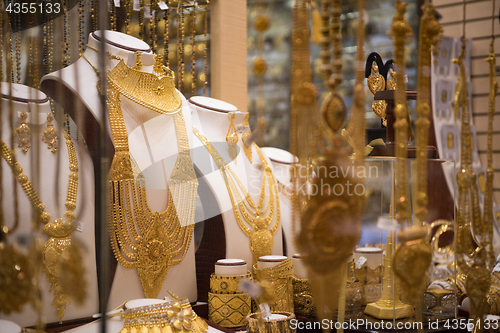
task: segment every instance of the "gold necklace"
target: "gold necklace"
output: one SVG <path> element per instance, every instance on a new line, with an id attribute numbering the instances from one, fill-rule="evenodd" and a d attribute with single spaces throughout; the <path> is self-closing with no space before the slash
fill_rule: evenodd
<path id="1" fill-rule="evenodd" d="M 70 170 L 66 203 L 66 211 L 63 219 L 59 218 L 50 223 L 50 214 L 45 211 L 45 207 L 36 191 L 13 154 L 4 141 L 0 141 L 2 155 L 11 168 L 17 180 L 23 189 L 39 218 L 40 222 L 44 223 L 43 232 L 51 237 L 44 243 L 42 251 L 42 261 L 43 267 L 51 286 L 54 297 L 53 304 L 57 309 L 58 316 L 61 321 L 64 316 L 64 311 L 71 298 L 81 303 L 85 297 L 85 282 L 83 278 L 84 268 L 81 262 L 81 251 L 79 247 L 73 240 L 71 234 L 76 228 L 74 224 L 78 185 L 78 164 L 73 142 L 68 134 L 64 133 L 68 150 Z M 14 255 L 13 250 L 3 247 L 1 256 Z M 11 290 L 10 286 L 2 290 Z M 16 289 L 12 289 L 15 293 L 20 292 Z M 68 265 L 69 260 L 72 264 Z M 63 281 L 68 279 L 72 281 Z"/>
<path id="2" fill-rule="evenodd" d="M 264 172 L 259 200 L 257 205 L 253 200 L 236 174 L 226 162 L 209 140 L 193 126 L 193 132 L 205 146 L 216 163 L 225 182 L 232 205 L 236 220 L 241 230 L 249 237 L 250 247 L 253 257 L 253 264 L 256 264 L 259 257 L 272 254 L 273 242 L 273 237 L 280 225 L 280 208 L 274 176 L 270 167 L 257 145 L 253 144 L 261 161 Z M 274 211 L 276 208 L 276 221 L 273 226 L 269 228 L 274 218 Z M 265 205 L 266 188 L 270 197 Z M 243 193 L 244 199 L 239 193 Z M 263 216 L 267 211 L 267 217 Z"/>
<path id="3" fill-rule="evenodd" d="M 394 272 L 400 279 L 408 301 L 412 304 L 419 303 L 425 286 L 425 273 L 432 260 L 432 248 L 426 238 L 427 230 L 423 223 L 428 214 L 427 205 L 427 153 L 430 106 L 430 77 L 427 70 L 431 65 L 431 51 L 437 52 L 436 47 L 443 29 L 434 17 L 434 6 L 427 1 L 422 7 L 423 13 L 420 23 L 418 78 L 417 119 L 417 194 L 415 212 L 418 222 L 410 228 L 411 216 L 409 198 L 407 167 L 407 155 L 408 131 L 410 127 L 406 102 L 406 88 L 404 84 L 404 45 L 411 33 L 411 28 L 403 17 L 406 6 L 400 3 L 397 4 L 398 13 L 394 18 L 392 30 L 395 52 L 397 56 L 395 63 L 399 65 L 396 74 L 396 114 L 397 120 L 395 125 L 397 145 L 396 152 L 396 168 L 398 221 L 403 229 L 398 235 L 398 239 L 402 244 L 394 256 Z M 421 316 L 421 311 L 417 310 L 417 317 Z M 407 224 L 408 229 L 404 230 L 405 224 Z"/>
<path id="4" fill-rule="evenodd" d="M 492 146 L 494 102 L 498 87 L 495 78 L 494 33 L 490 43 L 490 53 L 486 61 L 490 62 L 490 89 L 489 93 L 488 126 L 487 177 L 483 215 L 480 209 L 476 174 L 472 170 L 472 137 L 470 123 L 470 111 L 468 107 L 468 95 L 466 71 L 463 63 L 466 42 L 465 35 L 465 0 L 464 2 L 462 48 L 458 58 L 453 60 L 459 66 L 461 83 L 461 90 L 456 92 L 456 100 L 460 100 L 462 109 L 461 118 L 461 160 L 460 170 L 457 175 L 458 193 L 457 226 L 457 236 L 456 249 L 458 266 L 466 276 L 465 288 L 471 301 L 471 315 L 477 325 L 488 311 L 487 294 L 491 285 L 491 277 L 490 273 L 495 259 L 492 244 L 493 235 L 492 190 L 493 173 L 492 164 Z M 474 232 L 477 247 L 472 243 L 471 227 Z M 494 22 L 494 3 L 493 1 L 492 24 L 492 30 Z"/>
<path id="5" fill-rule="evenodd" d="M 149 298 L 157 298 L 170 267 L 177 265 L 182 262 L 188 250 L 194 227 L 194 213 L 198 183 L 189 152 L 189 144 L 183 116 L 179 102 L 180 98 L 174 88 L 174 78 L 171 72 L 156 74 L 140 72 L 127 66 L 122 61 L 108 73 L 109 88 L 107 100 L 110 124 L 115 153 L 108 177 L 109 186 L 110 228 L 111 245 L 117 261 L 126 268 L 135 268 L 139 275 L 145 296 Z M 168 206 L 164 212 L 152 212 L 147 203 L 145 180 L 129 151 L 128 137 L 120 102 L 121 95 L 149 109 L 165 115 L 173 115 L 176 130 L 179 155 L 169 180 Z"/>

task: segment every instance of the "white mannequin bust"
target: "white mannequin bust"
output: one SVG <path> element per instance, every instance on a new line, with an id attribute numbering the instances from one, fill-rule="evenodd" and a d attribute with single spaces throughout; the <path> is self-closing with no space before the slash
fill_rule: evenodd
<path id="1" fill-rule="evenodd" d="M 216 198 L 223 219 L 226 245 L 226 258 L 235 258 L 242 259 L 248 263 L 252 263 L 253 259 L 249 244 L 249 238 L 240 228 L 237 222 L 225 181 L 212 159 L 207 160 L 207 150 L 201 141 L 195 136 L 193 148 L 195 152 L 194 162 L 203 175 L 205 180 Z M 230 123 L 231 112 L 235 114 L 234 125 L 242 123 L 245 118 L 245 113 L 239 112 L 235 106 L 225 102 L 211 98 L 196 96 L 189 100 L 191 106 L 193 125 L 213 144 L 224 159 L 228 156 L 228 150 L 226 142 L 226 137 Z M 238 145 L 237 165 L 232 161 L 229 165 L 251 196 L 254 202 L 258 202 L 259 195 L 261 190 L 263 175 L 262 164 L 258 154 L 252 145 L 252 164 L 243 152 L 243 144 L 239 134 Z M 282 233 L 280 227 L 273 236 L 273 245 L 272 254 L 282 255 Z M 273 226 L 276 222 L 276 206 L 273 220 L 269 225 Z M 265 200 L 270 200 L 267 192 Z M 267 161 L 271 168 L 273 166 Z M 204 216 L 208 218 L 212 216 Z"/>
<path id="2" fill-rule="evenodd" d="M 160 114 L 129 100 L 121 96 L 121 106 L 128 135 L 130 152 L 145 177 L 146 183 L 147 203 L 152 211 L 162 212 L 167 208 L 168 198 L 168 181 L 178 155 L 177 136 L 172 116 Z M 42 87 L 60 84 L 64 85 L 74 93 L 74 97 L 81 100 L 99 122 L 100 109 L 99 96 L 96 86 L 99 79 L 89 62 L 94 66 L 98 66 L 99 53 L 90 47 L 101 49 L 102 34 L 98 31 L 89 35 L 89 47 L 83 52 L 88 61 L 82 57 L 70 66 L 57 72 L 49 74 L 42 79 Z M 170 267 L 158 297 L 161 298 L 167 295 L 167 291 L 171 291 L 182 297 L 186 297 L 192 302 L 196 301 L 197 297 L 194 251 L 194 241 L 190 242 L 186 256 L 180 264 Z M 123 59 L 127 65 L 134 66 L 136 59 L 135 51 L 141 52 L 142 71 L 152 72 L 155 56 L 150 53 L 149 46 L 144 42 L 133 37 L 118 32 L 106 31 L 106 51 Z M 111 290 L 108 309 L 112 309 L 125 301 L 145 297 L 136 269 L 126 269 L 118 263 Z M 188 136 L 189 146 L 192 146 L 191 116 L 189 106 L 183 96 L 178 92 L 182 100 L 182 111 Z M 110 70 L 118 64 L 118 60 L 111 60 L 106 57 L 105 70 Z M 74 76 L 78 72 L 78 82 Z M 110 136 L 109 124 L 106 124 Z"/>
<path id="3" fill-rule="evenodd" d="M 290 190 L 289 193 L 293 193 L 293 185 L 291 182 L 291 174 L 290 169 L 293 163 L 297 161 L 292 154 L 282 149 L 270 147 L 261 148 L 261 150 L 267 158 L 268 157 L 273 167 L 274 172 L 274 176 L 278 183 L 278 188 L 281 210 L 281 218 L 282 228 L 286 244 L 286 256 L 291 257 L 299 251 L 295 244 L 293 232 L 294 229 L 292 225 L 292 206 L 289 198 L 283 192 L 280 187 L 285 186 Z M 298 221 L 296 224 L 295 233 L 300 229 L 300 224 Z"/>
<path id="4" fill-rule="evenodd" d="M 51 222 L 58 218 L 63 218 L 66 209 L 65 205 L 68 188 L 69 164 L 68 150 L 61 128 L 54 119 L 52 124 L 58 133 L 58 150 L 54 154 L 41 139 L 47 123 L 47 116 L 51 111 L 47 96 L 38 90 L 19 84 L 12 84 L 12 105 L 15 118 L 14 123 L 14 132 L 20 124 L 20 113 L 25 110 L 28 114 L 27 122 L 31 132 L 31 146 L 26 154 L 17 146 L 18 142 L 14 140 L 15 146 L 11 147 L 10 139 L 12 134 L 9 125 L 10 103 L 8 99 L 9 93 L 9 84 L 2 81 L 1 86 L 2 120 L 2 138 L 11 151 L 15 151 L 15 157 L 37 192 L 45 207 L 45 211 L 51 215 Z M 86 295 L 84 303 L 80 306 L 73 301 L 65 310 L 63 321 L 91 316 L 98 311 L 98 295 L 95 259 L 94 208 L 94 177 L 91 158 L 85 146 L 73 139 L 78 165 L 78 188 L 75 215 L 75 223 L 79 229 L 71 234 L 84 248 L 82 255 L 85 269 Z M 17 243 L 23 252 L 33 243 L 32 226 L 32 206 L 26 194 L 18 184 L 18 201 L 19 227 L 8 236 L 8 243 Z M 2 157 L 3 214 L 7 226 L 11 227 L 14 221 L 13 176 L 12 170 Z M 42 313 L 46 323 L 59 322 L 56 308 L 52 306 L 54 295 L 49 291 L 50 285 L 46 275 L 42 273 L 39 280 L 42 290 Z M 21 312 L 8 315 L 0 314 L 2 318 L 12 321 L 24 327 L 35 325 L 37 320 L 37 314 L 31 305 L 26 304 Z M 48 239 L 47 235 L 40 233 L 43 243 Z M 39 231 L 44 226 L 40 225 Z M 39 157 L 35 160 L 37 153 Z"/>

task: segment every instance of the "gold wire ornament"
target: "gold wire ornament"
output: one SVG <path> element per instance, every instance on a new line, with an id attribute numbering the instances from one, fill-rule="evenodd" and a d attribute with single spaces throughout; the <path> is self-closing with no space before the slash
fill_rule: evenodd
<path id="1" fill-rule="evenodd" d="M 244 152 L 248 160 L 249 160 L 251 164 L 253 160 L 252 151 L 252 145 L 248 143 L 247 143 L 249 139 L 251 136 L 251 130 L 248 119 L 249 119 L 249 113 L 246 113 L 245 118 L 245 120 L 243 124 L 247 129 L 248 127 L 248 131 L 242 134 L 241 137 L 244 149 Z"/>
<path id="2" fill-rule="evenodd" d="M 57 130 L 54 128 L 53 123 L 54 118 L 52 113 L 48 113 L 47 116 L 47 123 L 46 128 L 43 133 L 42 140 L 42 141 L 46 143 L 48 149 L 51 149 L 52 153 L 56 153 L 58 146 L 57 141 L 58 137 Z"/>
<path id="3" fill-rule="evenodd" d="M 27 120 L 27 116 L 28 118 L 27 112 L 23 110 L 20 115 L 21 121 L 20 125 L 16 128 L 16 138 L 18 142 L 18 147 L 22 149 L 23 153 L 27 153 L 29 149 L 31 146 L 31 130 L 28 125 Z"/>
<path id="4" fill-rule="evenodd" d="M 236 132 L 234 121 L 235 117 L 235 115 L 233 112 L 230 116 L 230 123 L 226 137 L 226 141 L 228 145 L 228 152 L 231 159 L 236 165 L 237 161 L 236 159 L 237 157 L 237 148 L 238 136 Z"/>

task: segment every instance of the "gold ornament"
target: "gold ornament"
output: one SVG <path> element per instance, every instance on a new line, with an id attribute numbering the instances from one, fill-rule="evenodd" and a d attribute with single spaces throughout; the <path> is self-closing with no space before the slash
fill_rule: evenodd
<path id="1" fill-rule="evenodd" d="M 240 228 L 249 238 L 249 243 L 253 258 L 254 265 L 259 257 L 272 254 L 273 242 L 273 237 L 280 225 L 280 209 L 275 180 L 270 167 L 267 161 L 256 144 L 254 146 L 261 161 L 264 174 L 258 203 L 256 204 L 237 176 L 215 148 L 206 137 L 193 126 L 193 132 L 205 146 L 214 160 L 225 182 L 231 201 L 236 220 Z M 265 204 L 266 191 L 266 184 L 269 198 Z M 276 209 L 276 220 L 273 226 L 269 228 L 274 219 Z"/>
<path id="2" fill-rule="evenodd" d="M 27 122 L 27 118 L 28 116 L 26 111 L 22 111 L 20 116 L 21 120 L 21 124 L 17 127 L 16 132 L 16 136 L 18 143 L 18 147 L 21 148 L 24 153 L 27 153 L 29 149 L 31 146 L 31 130 L 28 125 Z"/>
<path id="3" fill-rule="evenodd" d="M 255 30 L 256 30 L 260 33 L 264 32 L 265 31 L 269 28 L 270 22 L 269 18 L 267 15 L 263 14 L 260 14 L 256 16 L 253 23 Z"/>
<path id="4" fill-rule="evenodd" d="M 380 91 L 385 90 L 385 81 L 384 77 L 380 74 L 377 74 L 379 69 L 377 65 L 373 64 L 372 67 L 373 74 L 370 75 L 367 79 L 367 85 L 369 89 L 373 96 L 374 95 Z"/>
<path id="5" fill-rule="evenodd" d="M 41 201 L 28 178 L 10 150 L 5 143 L 1 140 L 2 154 L 13 171 L 17 179 L 30 201 L 41 222 L 45 224 L 43 232 L 50 236 L 43 246 L 41 259 L 43 267 L 51 286 L 51 290 L 54 295 L 53 305 L 57 308 L 58 316 L 61 321 L 64 316 L 64 311 L 73 296 L 78 303 L 82 302 L 85 296 L 84 268 L 81 259 L 80 250 L 70 235 L 76 228 L 73 222 L 75 218 L 74 211 L 76 207 L 78 184 L 78 164 L 73 142 L 68 134 L 64 133 L 68 150 L 70 171 L 69 176 L 67 197 L 65 205 L 67 210 L 64 214 L 64 218 L 57 219 L 49 223 L 50 215 L 45 210 L 45 206 Z M 66 289 L 61 286 L 66 285 Z"/>
<path id="6" fill-rule="evenodd" d="M 179 96 L 175 90 L 173 73 L 168 69 L 164 70 L 165 75 L 141 72 L 127 66 L 122 61 L 108 73 L 108 111 L 115 153 L 108 177 L 109 187 L 108 199 L 109 205 L 111 246 L 118 262 L 126 268 L 135 268 L 139 275 L 145 296 L 149 298 L 157 298 L 170 267 L 177 265 L 183 260 L 189 247 L 194 227 L 194 217 L 195 201 L 198 184 L 189 152 L 189 145 Z M 120 96 L 124 96 L 142 106 L 159 113 L 173 116 L 176 132 L 179 155 L 169 180 L 168 206 L 164 212 L 152 212 L 147 203 L 145 180 L 129 151 L 128 136 L 120 104 Z"/>
<path id="7" fill-rule="evenodd" d="M 52 122 L 54 119 L 52 112 L 47 115 L 47 124 L 46 128 L 43 133 L 42 140 L 43 141 L 47 144 L 47 148 L 51 150 L 54 154 L 56 152 L 58 147 L 57 140 L 58 134 L 57 136 L 57 131 L 54 127 Z"/>
<path id="8" fill-rule="evenodd" d="M 491 277 L 490 272 L 494 264 L 495 256 L 492 244 L 493 238 L 492 186 L 493 178 L 492 140 L 493 134 L 493 122 L 495 98 L 498 88 L 495 78 L 495 67 L 494 38 L 493 34 L 490 44 L 490 53 L 487 60 L 490 64 L 490 71 L 489 76 L 490 82 L 488 120 L 487 174 L 483 213 L 481 214 L 476 174 L 472 170 L 472 139 L 466 70 L 463 61 L 466 49 L 465 28 L 465 7 L 464 9 L 462 46 L 458 59 L 452 60 L 458 64 L 461 82 L 460 92 L 458 89 L 455 97 L 462 109 L 461 116 L 461 129 L 460 170 L 457 174 L 458 193 L 456 258 L 458 266 L 466 276 L 465 289 L 471 302 L 471 316 L 479 326 L 488 310 L 487 294 L 491 286 Z M 493 1 L 492 24 L 492 31 L 494 30 L 495 10 Z M 472 241 L 472 235 L 477 246 Z"/>
<path id="9" fill-rule="evenodd" d="M 294 212 L 300 212 L 301 230 L 296 239 L 298 247 L 309 270 L 309 278 L 316 303 L 317 315 L 320 320 L 331 319 L 335 310 L 339 308 L 339 318 L 344 316 L 346 293 L 347 258 L 351 255 L 360 235 L 360 220 L 363 209 L 363 196 L 348 196 L 345 190 L 338 196 L 335 189 L 341 188 L 345 189 L 348 183 L 354 186 L 362 185 L 362 178 L 341 177 L 333 179 L 324 173 L 319 173 L 312 185 L 331 190 L 310 196 L 306 210 L 300 207 L 298 195 L 294 201 Z M 365 145 L 364 140 L 364 91 L 363 87 L 364 75 L 363 71 L 357 71 L 351 114 L 351 120 L 347 131 L 353 136 L 355 160 L 351 160 L 345 142 L 338 133 L 344 121 L 346 110 L 343 102 L 336 92 L 342 81 L 340 1 L 323 0 L 322 5 L 323 31 L 321 59 L 324 83 L 330 90 L 321 107 L 319 117 L 315 119 L 315 131 L 314 145 L 310 142 L 300 142 L 309 139 L 301 134 L 309 130 L 309 122 L 302 117 L 312 117 L 317 111 L 305 114 L 305 109 L 299 111 L 298 105 L 292 106 L 292 134 L 291 141 L 295 141 L 295 147 L 291 144 L 293 154 L 297 155 L 301 164 L 307 164 L 318 156 L 323 157 L 317 161 L 318 168 L 347 165 L 355 168 L 363 166 Z M 307 13 L 303 2 L 297 1 L 294 16 L 293 42 L 297 43 L 297 53 L 292 58 L 296 59 L 300 57 L 309 60 L 308 52 L 301 50 L 301 45 L 307 42 L 307 37 L 297 30 L 305 29 L 307 34 Z M 306 65 L 299 62 L 294 67 L 296 84 L 292 84 L 294 97 L 306 88 L 301 82 L 310 82 L 310 72 L 304 72 Z M 357 46 L 364 44 L 364 21 L 360 19 Z M 362 47 L 358 47 L 357 62 L 364 61 L 364 52 Z M 295 172 L 294 182 L 296 190 L 301 185 Z M 330 63 L 330 43 L 333 44 L 333 59 Z M 359 2 L 359 12 L 363 11 L 364 1 Z"/>
<path id="10" fill-rule="evenodd" d="M 236 132 L 234 121 L 235 117 L 235 115 L 233 112 L 230 116 L 230 123 L 226 137 L 226 141 L 228 145 L 228 152 L 229 156 L 234 163 L 237 164 L 237 149 L 238 135 Z"/>
<path id="11" fill-rule="evenodd" d="M 210 278 L 210 289 L 212 293 L 219 294 L 233 294 L 238 293 L 238 285 L 241 279 L 252 279 L 252 274 L 248 271 L 247 274 L 242 276 L 220 276 L 212 274 Z"/>
<path id="12" fill-rule="evenodd" d="M 252 60 L 252 66 L 253 70 L 256 75 L 261 76 L 265 73 L 267 69 L 267 65 L 265 60 L 261 56 L 257 56 L 253 59 Z"/>
<path id="13" fill-rule="evenodd" d="M 247 328 L 247 333 L 295 333 L 297 329 L 292 329 L 292 322 L 295 318 L 295 314 L 293 312 L 277 311 L 273 311 L 272 314 L 275 314 L 285 316 L 285 318 L 273 319 L 263 319 L 260 312 L 256 313 L 249 314 L 246 319 L 248 323 Z"/>
<path id="14" fill-rule="evenodd" d="M 291 259 L 287 259 L 274 266 L 269 268 L 259 269 L 257 268 L 257 264 L 254 264 L 254 278 L 262 284 L 266 290 L 263 297 L 262 297 L 257 301 L 261 303 L 268 301 L 271 311 L 285 311 L 294 312 L 293 282 L 294 273 Z"/>
<path id="15" fill-rule="evenodd" d="M 312 315 L 316 310 L 316 306 L 310 284 L 310 281 L 307 279 L 301 279 L 294 276 L 292 279 L 293 287 L 294 312 L 299 314 L 306 315 Z"/>
<path id="16" fill-rule="evenodd" d="M 241 327 L 246 325 L 246 316 L 250 314 L 251 310 L 251 299 L 249 295 L 240 293 L 232 294 L 217 294 L 208 292 L 209 320 L 214 323 L 228 328 Z"/>
<path id="17" fill-rule="evenodd" d="M 245 122 L 242 124 L 247 127 L 248 127 L 248 132 L 243 133 L 241 137 L 244 149 L 244 152 L 248 160 L 249 160 L 251 164 L 253 160 L 252 149 L 251 144 L 247 142 L 250 139 L 251 135 L 251 130 L 248 119 L 249 119 L 249 113 L 245 113 Z"/>
<path id="18" fill-rule="evenodd" d="M 174 297 L 173 301 L 148 306 L 126 309 L 122 316 L 124 320 L 124 325 L 120 333 L 179 333 L 183 332 L 204 333 L 208 331 L 208 324 L 193 311 L 187 298 L 180 299 L 172 293 L 170 294 Z"/>

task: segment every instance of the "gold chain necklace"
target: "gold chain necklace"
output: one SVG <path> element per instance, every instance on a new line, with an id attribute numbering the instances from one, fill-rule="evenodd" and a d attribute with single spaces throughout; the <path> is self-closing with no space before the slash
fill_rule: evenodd
<path id="1" fill-rule="evenodd" d="M 135 268 L 138 272 L 145 296 L 151 298 L 157 298 L 170 267 L 182 262 L 188 250 L 194 227 L 194 215 L 198 183 L 190 155 L 188 138 L 182 111 L 176 99 L 180 99 L 174 87 L 172 75 L 155 74 L 140 72 L 127 66 L 121 60 L 118 65 L 108 73 L 108 110 L 113 142 L 115 147 L 115 153 L 108 177 L 109 184 L 110 230 L 111 245 L 116 258 L 120 264 L 126 268 Z M 177 160 L 169 180 L 168 206 L 164 212 L 152 212 L 148 205 L 144 177 L 135 162 L 129 150 L 128 137 L 120 102 L 120 96 L 124 96 L 142 106 L 162 114 L 173 115 L 179 153 Z M 147 102 L 142 101 L 147 97 Z"/>
<path id="2" fill-rule="evenodd" d="M 272 254 L 273 242 L 273 237 L 280 225 L 280 208 L 276 185 L 272 170 L 257 145 L 253 144 L 256 150 L 262 163 L 264 174 L 258 204 L 255 203 L 246 189 L 235 173 L 215 148 L 209 140 L 193 126 L 193 132 L 205 146 L 217 165 L 226 185 L 230 198 L 237 223 L 240 228 L 250 239 L 250 247 L 253 257 L 253 264 L 256 264 L 259 257 Z M 269 228 L 274 218 L 274 211 L 276 208 L 276 221 L 273 226 Z M 266 188 L 270 197 L 265 205 Z M 267 211 L 267 217 L 263 216 Z M 251 226 L 248 227 L 245 222 Z"/>
<path id="3" fill-rule="evenodd" d="M 45 206 L 20 165 L 16 160 L 14 155 L 4 141 L 0 141 L 2 155 L 11 168 L 17 180 L 23 189 L 39 218 L 40 222 L 44 223 L 43 232 L 50 236 L 43 246 L 42 255 L 42 261 L 43 267 L 51 286 L 51 290 L 54 295 L 53 305 L 57 308 L 58 316 L 61 321 L 64 316 L 64 311 L 70 301 L 70 297 L 81 303 L 85 296 L 85 282 L 83 278 L 84 268 L 81 262 L 81 251 L 76 243 L 72 240 L 71 234 L 76 228 L 74 224 L 78 185 L 78 162 L 73 143 L 70 136 L 64 131 L 69 158 L 69 177 L 66 204 L 66 211 L 63 219 L 59 218 L 50 223 L 50 214 L 45 211 Z M 6 256 L 9 252 L 2 248 L 2 254 Z M 14 303 L 19 299 L 13 296 Z M 17 293 L 18 289 L 11 289 Z M 69 260 L 73 263 L 68 265 Z"/>

